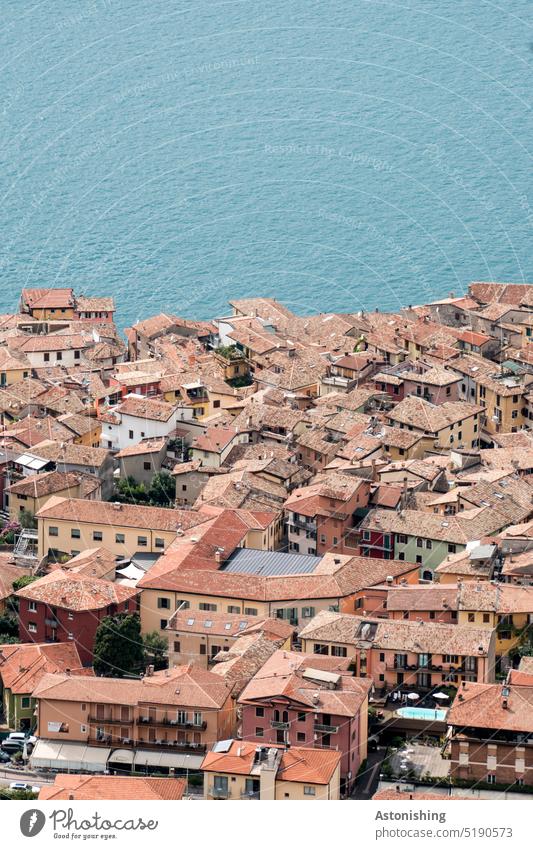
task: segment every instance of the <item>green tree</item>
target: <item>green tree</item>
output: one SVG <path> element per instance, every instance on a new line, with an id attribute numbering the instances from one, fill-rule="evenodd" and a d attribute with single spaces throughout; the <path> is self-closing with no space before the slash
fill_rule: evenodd
<path id="1" fill-rule="evenodd" d="M 153 664 L 156 670 L 166 669 L 168 666 L 168 639 L 160 635 L 157 631 L 153 631 L 144 635 L 143 640 L 145 655 L 145 665 Z"/>
<path id="2" fill-rule="evenodd" d="M 141 622 L 138 614 L 118 614 L 114 616 L 108 616 L 103 619 L 96 632 L 94 646 L 94 669 L 96 674 L 101 676 L 120 677 L 140 674 L 144 668 L 144 646 L 141 634 Z"/>
<path id="3" fill-rule="evenodd" d="M 37 529 L 37 521 L 34 514 L 29 510 L 25 509 L 20 512 L 19 517 L 19 521 L 22 528 L 27 529 Z"/>
<path id="4" fill-rule="evenodd" d="M 169 472 L 163 471 L 155 474 L 151 482 L 148 492 L 150 503 L 154 505 L 168 507 L 173 505 L 175 500 L 175 480 Z"/>
<path id="5" fill-rule="evenodd" d="M 131 476 L 117 480 L 113 499 L 122 503 L 141 504 L 147 504 L 149 500 L 148 494 L 143 483 L 139 483 Z"/>
<path id="6" fill-rule="evenodd" d="M 11 613 L 5 612 L 0 615 L 0 642 L 7 642 L 10 641 L 4 638 L 8 637 L 18 637 L 18 618 Z"/>
<path id="7" fill-rule="evenodd" d="M 0 800 L 32 800 L 38 798 L 38 794 L 30 790 L 15 790 L 7 788 L 0 788 Z"/>
<path id="8" fill-rule="evenodd" d="M 15 580 L 12 585 L 13 591 L 14 593 L 37 580 L 37 576 L 28 575 L 24 575 Z M 19 605 L 19 600 L 17 596 L 11 594 L 7 601 L 7 606 L 10 611 L 18 617 Z"/>

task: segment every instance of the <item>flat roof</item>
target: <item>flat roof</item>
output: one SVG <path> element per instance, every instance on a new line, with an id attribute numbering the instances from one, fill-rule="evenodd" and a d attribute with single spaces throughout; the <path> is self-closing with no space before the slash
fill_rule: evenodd
<path id="1" fill-rule="evenodd" d="M 317 556 L 241 548 L 237 548 L 225 563 L 221 570 L 227 573 L 259 575 L 264 576 L 277 576 L 313 573 L 322 558 Z"/>

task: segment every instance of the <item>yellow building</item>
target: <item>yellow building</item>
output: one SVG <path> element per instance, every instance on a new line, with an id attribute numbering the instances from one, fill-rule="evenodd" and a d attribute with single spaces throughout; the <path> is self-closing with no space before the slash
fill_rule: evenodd
<path id="1" fill-rule="evenodd" d="M 185 531 L 205 521 L 207 517 L 203 514 L 184 510 L 105 502 L 73 498 L 63 498 L 53 496 L 37 514 L 38 530 L 38 554 L 41 558 L 51 549 L 72 554 L 76 554 L 95 545 L 103 546 L 118 558 L 132 557 L 136 552 L 153 553 L 162 553 L 176 537 L 178 531 Z"/>
<path id="2" fill-rule="evenodd" d="M 53 471 L 26 476 L 6 489 L 10 516 L 11 520 L 17 520 L 22 512 L 28 512 L 34 515 L 43 508 L 52 496 L 67 498 L 99 499 L 101 492 L 101 484 L 98 478 L 81 474 L 76 472 L 62 472 Z"/>
<path id="3" fill-rule="evenodd" d="M 301 801 L 340 800 L 340 752 L 299 747 L 284 748 L 276 746 L 266 746 L 239 740 L 231 740 L 217 746 L 205 756 L 201 768 L 204 774 L 204 799 L 230 800 L 237 801 L 249 799 L 265 800 L 296 800 Z"/>
<path id="4" fill-rule="evenodd" d="M 17 383 L 30 376 L 31 370 L 31 366 L 26 357 L 20 358 L 15 358 L 5 346 L 0 349 L 0 387 L 10 386 Z"/>
<path id="5" fill-rule="evenodd" d="M 458 595 L 458 624 L 491 630 L 496 628 L 496 638 L 495 651 L 496 657 L 506 656 L 511 651 L 516 648 L 527 633 L 533 617 L 533 587 L 525 587 L 508 584 L 469 581 L 460 585 Z"/>

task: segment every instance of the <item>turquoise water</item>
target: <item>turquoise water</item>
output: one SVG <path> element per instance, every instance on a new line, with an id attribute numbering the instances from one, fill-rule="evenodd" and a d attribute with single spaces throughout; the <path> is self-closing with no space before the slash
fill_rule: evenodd
<path id="1" fill-rule="evenodd" d="M 299 312 L 398 306 L 460 291 L 473 279 L 532 280 L 533 195 L 530 173 L 533 16 L 531 0 L 405 0 L 391 3 L 374 0 L 245 0 L 172 2 L 117 0 L 2 0 L 0 24 L 0 311 L 13 308 L 22 285 L 73 285 L 78 291 L 116 295 L 122 326 L 161 308 L 200 318 L 225 311 L 229 296 L 275 295 Z"/>
<path id="2" fill-rule="evenodd" d="M 396 713 L 403 718 L 410 719 L 417 719 L 425 721 L 444 721 L 447 713 L 445 710 L 435 709 L 419 708 L 405 707 L 397 710 Z"/>

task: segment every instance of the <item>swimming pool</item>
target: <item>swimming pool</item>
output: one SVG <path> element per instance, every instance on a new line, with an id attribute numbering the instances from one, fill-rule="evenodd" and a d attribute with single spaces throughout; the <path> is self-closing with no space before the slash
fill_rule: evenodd
<path id="1" fill-rule="evenodd" d="M 396 714 L 401 717 L 408 719 L 417 719 L 425 721 L 437 721 L 444 722 L 446 715 L 446 711 L 441 709 L 434 709 L 410 707 L 404 707 L 397 709 Z"/>

